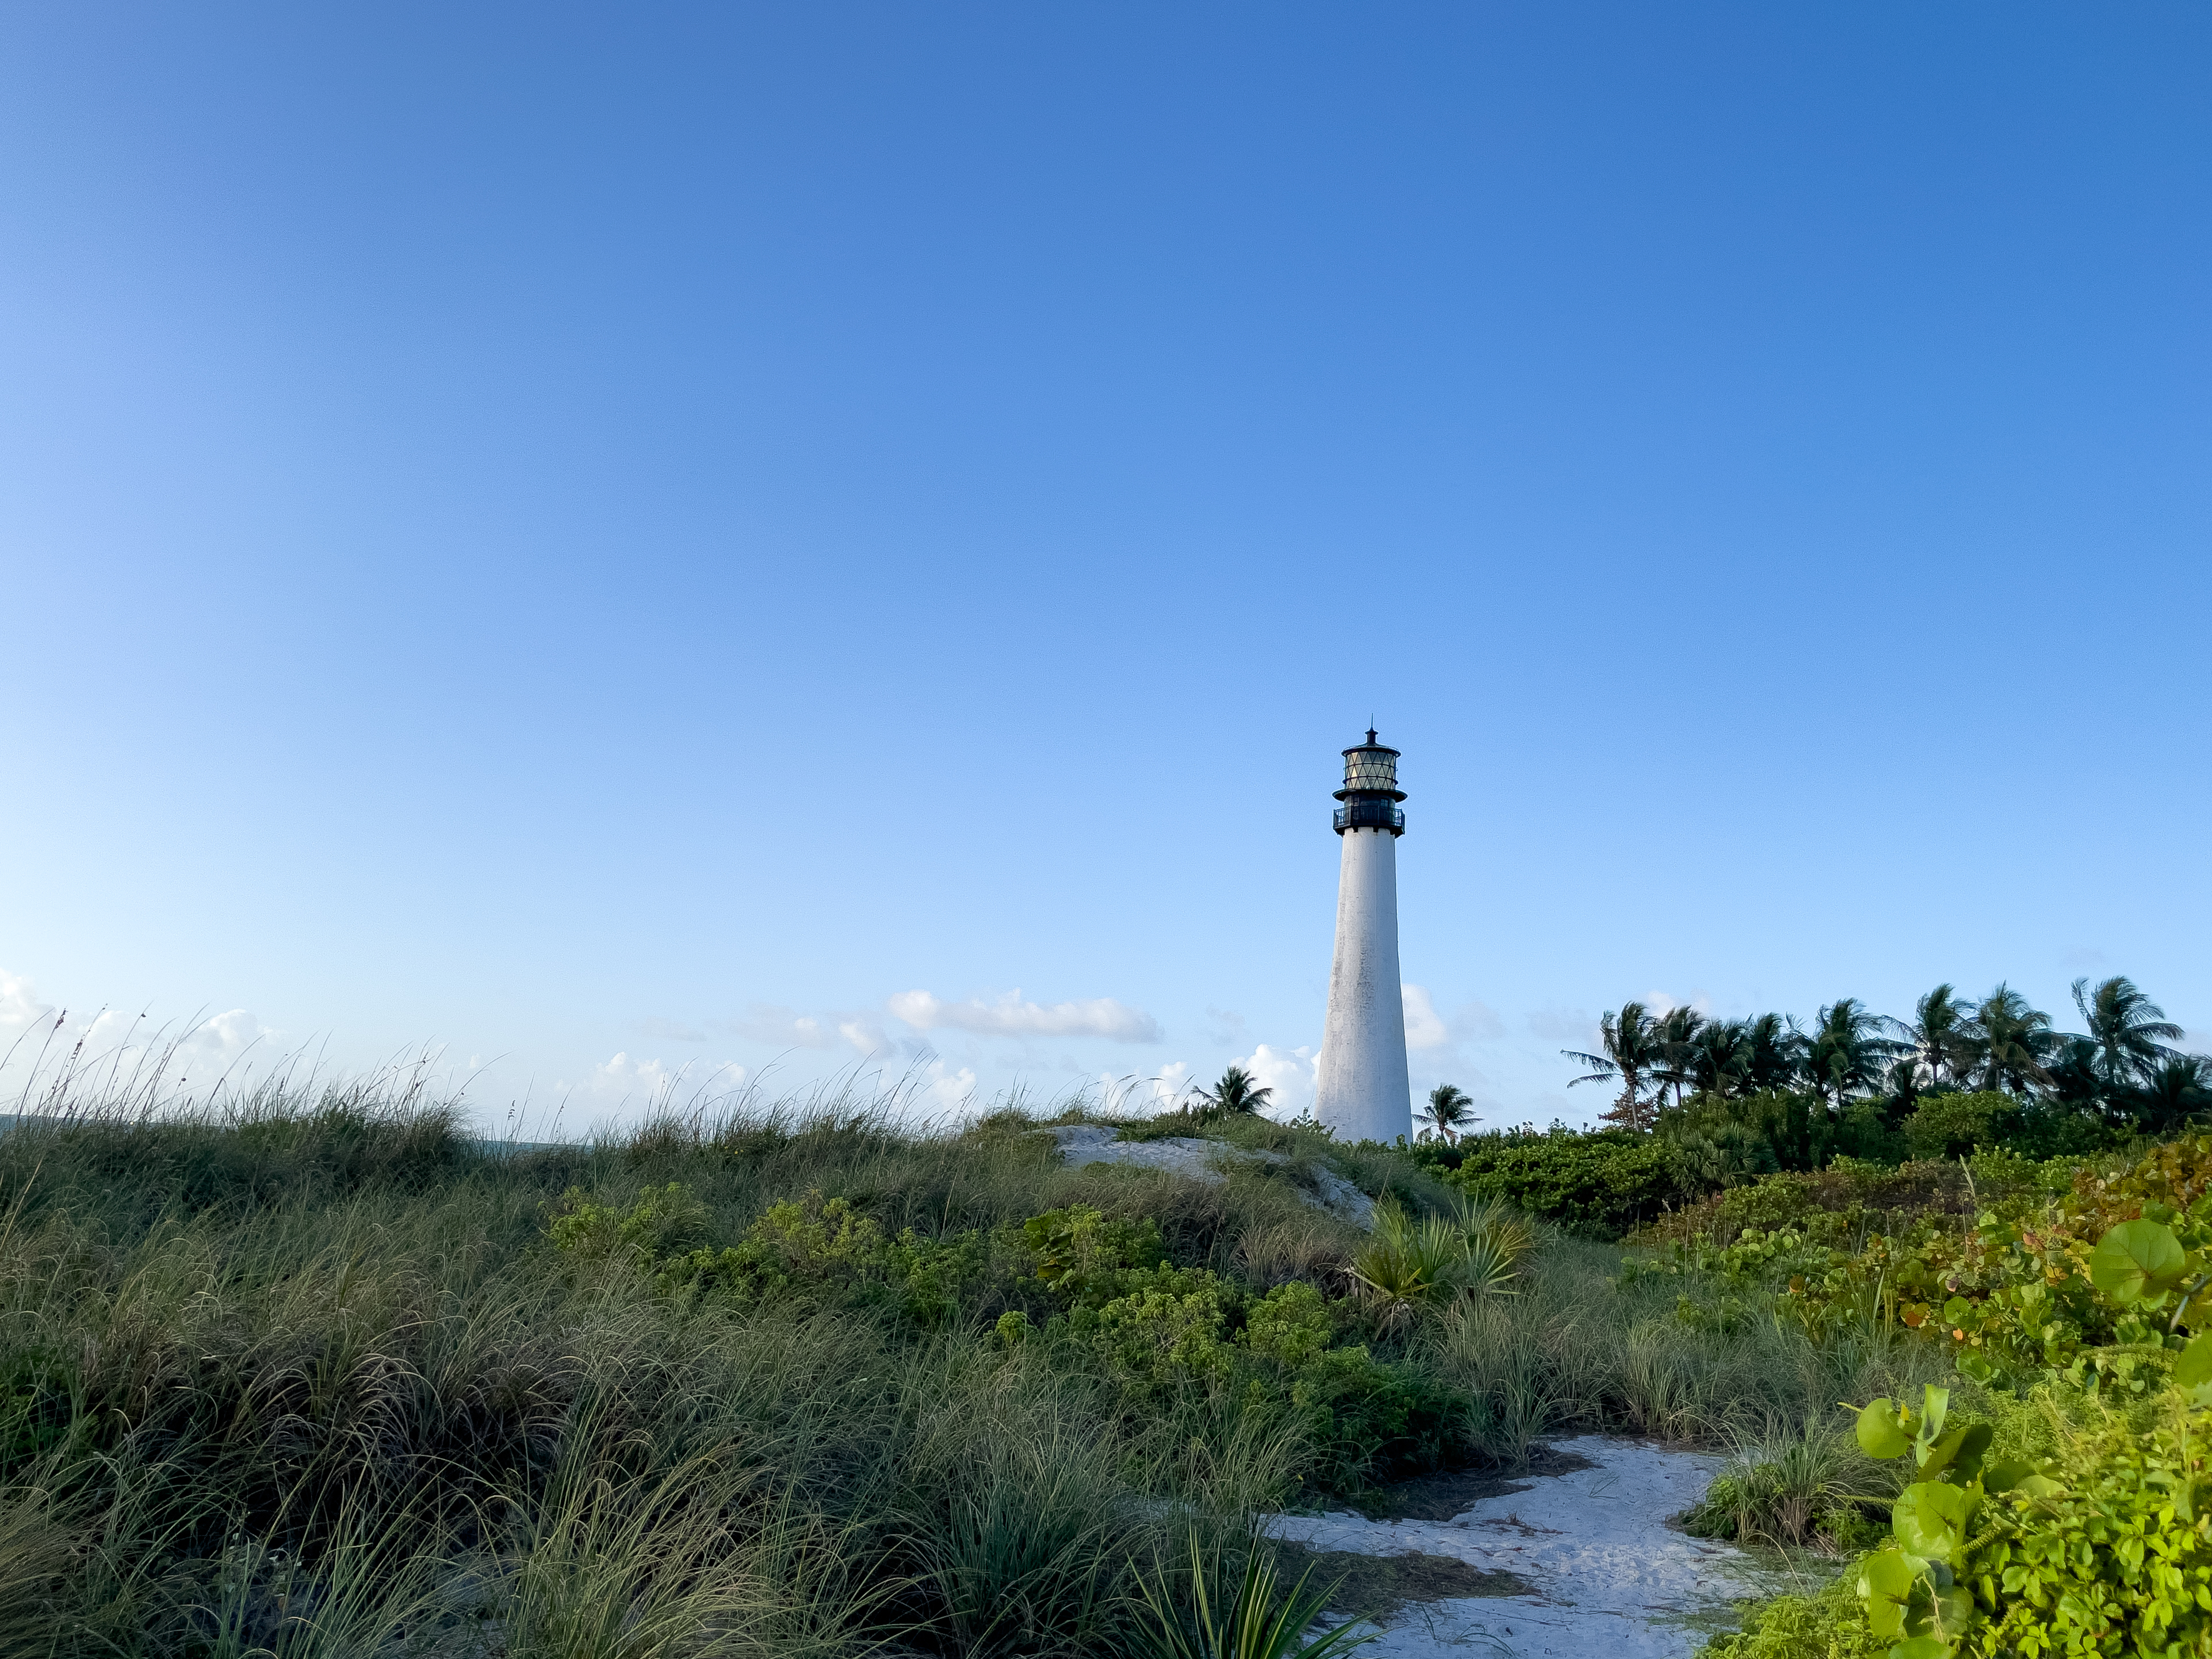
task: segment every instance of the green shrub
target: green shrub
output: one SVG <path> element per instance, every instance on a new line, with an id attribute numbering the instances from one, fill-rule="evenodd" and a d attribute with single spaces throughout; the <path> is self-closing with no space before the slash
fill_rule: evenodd
<path id="1" fill-rule="evenodd" d="M 1903 1124 L 1903 1135 L 1912 1158 L 1931 1160 L 1961 1158 L 1984 1148 L 1995 1148 L 2009 1141 L 2021 1117 L 2021 1103 L 2003 1092 L 1985 1091 L 1966 1093 L 1945 1093 L 1927 1095 Z"/>
<path id="2" fill-rule="evenodd" d="M 1914 1458 L 1917 1478 L 1896 1500 L 1891 1541 L 1862 1559 L 1850 1577 L 1873 1638 L 1893 1643 L 1893 1659 L 1937 1659 L 1956 1652 L 1985 1659 L 2012 1654 L 2200 1653 L 2212 1648 L 2212 1485 L 2204 1479 L 2204 1420 L 2175 1395 L 2160 1420 L 2138 1425 L 2106 1410 L 2089 1431 L 2069 1434 L 2063 1456 L 2040 1467 L 2019 1460 L 1990 1462 L 1990 1425 L 1948 1422 L 1945 1391 L 1929 1388 L 1924 1413 L 1911 1413 L 1878 1399 L 1862 1412 L 1858 1439 L 1871 1456 Z"/>
<path id="3" fill-rule="evenodd" d="M 1158 1255 L 1158 1234 L 1147 1225 L 1116 1222 L 1078 1205 L 1030 1219 L 1023 1232 L 1042 1247 L 1036 1271 L 1067 1310 L 1048 1323 L 1047 1335 L 1080 1344 L 1117 1388 L 1127 1408 L 1150 1417 L 1187 1413 L 1194 1422 L 1222 1413 L 1296 1426 L 1310 1450 L 1314 1482 L 1323 1489 L 1355 1488 L 1396 1473 L 1435 1467 L 1452 1455 L 1464 1417 L 1462 1403 L 1409 1367 L 1376 1360 L 1365 1346 L 1337 1343 L 1343 1321 L 1315 1285 L 1295 1280 L 1255 1297 L 1220 1273 L 1154 1261 L 1146 1267 L 1126 1264 Z"/>
<path id="4" fill-rule="evenodd" d="M 1717 1636 L 1702 1649 L 1698 1659 L 1883 1659 L 1892 1644 L 1875 1638 L 1869 1632 L 1848 1575 L 1809 1595 L 1779 1596 L 1762 1604 L 1741 1632 Z"/>
<path id="5" fill-rule="evenodd" d="M 645 1189 L 627 1212 L 592 1202 L 578 1189 L 569 1189 L 547 1231 L 557 1249 L 583 1263 L 623 1259 L 646 1270 L 663 1292 L 746 1306 L 779 1301 L 814 1307 L 888 1303 L 921 1324 L 940 1324 L 990 1275 L 990 1253 L 984 1234 L 974 1230 L 937 1239 L 904 1230 L 894 1238 L 846 1198 L 824 1199 L 817 1189 L 801 1200 L 774 1202 L 736 1246 L 693 1248 L 708 1224 L 705 1208 L 681 1183 L 670 1183 L 660 1189 Z"/>
<path id="6" fill-rule="evenodd" d="M 1621 1130 L 1578 1131 L 1556 1128 L 1543 1133 L 1507 1133 L 1468 1137 L 1459 1145 L 1459 1162 L 1445 1178 L 1468 1195 L 1503 1200 L 1579 1236 L 1615 1239 L 1638 1224 L 1657 1218 L 1680 1193 L 1679 1157 L 1669 1143 Z"/>

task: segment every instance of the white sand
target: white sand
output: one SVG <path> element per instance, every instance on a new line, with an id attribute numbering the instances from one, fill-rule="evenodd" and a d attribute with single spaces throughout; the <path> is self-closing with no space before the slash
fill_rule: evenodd
<path id="1" fill-rule="evenodd" d="M 1073 1164 L 1106 1163 L 1158 1169 L 1203 1182 L 1216 1182 L 1226 1180 L 1225 1168 L 1239 1161 L 1285 1164 L 1291 1161 L 1280 1152 L 1248 1151 L 1203 1138 L 1177 1137 L 1133 1142 L 1117 1141 L 1112 1125 L 1055 1125 L 1051 1128 L 1063 1154 Z M 1372 1223 L 1373 1201 L 1350 1182 L 1325 1168 L 1317 1172 L 1320 1196 L 1308 1195 L 1310 1200 L 1364 1228 Z"/>
<path id="2" fill-rule="evenodd" d="M 1371 1522 L 1352 1513 L 1269 1517 L 1267 1531 L 1319 1550 L 1388 1554 L 1412 1552 L 1454 1558 L 1483 1571 L 1510 1571 L 1536 1587 L 1534 1595 L 1408 1605 L 1386 1623 L 1382 1638 L 1358 1651 L 1401 1659 L 1471 1650 L 1500 1656 L 1606 1656 L 1606 1659 L 1687 1659 L 1716 1629 L 1729 1627 L 1731 1603 L 1796 1588 L 1783 1573 L 1726 1543 L 1689 1537 L 1664 1523 L 1698 1501 L 1723 1459 L 1624 1439 L 1586 1436 L 1557 1443 L 1557 1449 L 1590 1459 L 1597 1467 L 1559 1475 L 1530 1477 L 1527 1489 L 1484 1499 L 1449 1522 Z"/>

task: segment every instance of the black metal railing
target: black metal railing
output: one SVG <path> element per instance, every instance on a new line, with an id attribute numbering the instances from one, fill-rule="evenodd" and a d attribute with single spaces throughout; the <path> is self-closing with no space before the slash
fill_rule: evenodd
<path id="1" fill-rule="evenodd" d="M 1340 833 L 1354 827 L 1382 828 L 1402 833 L 1406 823 L 1402 808 L 1386 799 L 1352 800 L 1334 811 L 1334 827 Z"/>

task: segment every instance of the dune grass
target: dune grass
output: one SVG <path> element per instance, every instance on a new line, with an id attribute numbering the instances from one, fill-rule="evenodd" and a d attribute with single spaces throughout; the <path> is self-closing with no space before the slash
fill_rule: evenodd
<path id="1" fill-rule="evenodd" d="M 1168 1261 L 1256 1296 L 1299 1281 L 1319 1288 L 1340 1322 L 1364 1318 L 1346 1273 L 1361 1234 L 1311 1200 L 1300 1171 L 1316 1159 L 1415 1212 L 1445 1212 L 1454 1198 L 1406 1158 L 1275 1126 L 1242 1126 L 1242 1138 L 1289 1155 L 1208 1183 L 1125 1166 L 1074 1168 L 1018 1113 L 919 1133 L 869 1102 L 666 1117 L 582 1146 L 514 1151 L 469 1140 L 455 1113 L 417 1096 L 276 1088 L 186 1115 L 60 1104 L 0 1135 L 0 1650 L 20 1654 L 560 1656 L 1155 1654 L 1161 1598 L 1194 1604 L 1193 1559 L 1243 1573 L 1254 1513 L 1360 1480 L 1359 1465 L 1322 1458 L 1308 1425 L 1194 1388 L 1133 1400 L 1071 1343 L 1007 1337 L 1019 1285 L 924 1326 L 880 1306 L 769 1302 L 740 1307 L 653 1291 L 632 1261 L 568 1255 L 549 1241 L 549 1220 L 580 1196 L 613 1206 L 679 1182 L 713 1243 L 738 1240 L 781 1200 L 842 1197 L 891 1235 L 1016 1237 L 1024 1219 L 1075 1206 L 1156 1224 Z M 1875 1341 L 1817 1347 L 1771 1322 L 1728 1333 L 1684 1327 L 1651 1282 L 1614 1285 L 1619 1252 L 1538 1230 L 1508 1293 L 1471 1297 L 1407 1330 L 1350 1329 L 1450 1411 L 1438 1457 L 1515 1464 L 1547 1434 L 1603 1429 L 1702 1440 L 1818 1419 L 1835 1400 L 1901 1390 L 1911 1359 Z"/>

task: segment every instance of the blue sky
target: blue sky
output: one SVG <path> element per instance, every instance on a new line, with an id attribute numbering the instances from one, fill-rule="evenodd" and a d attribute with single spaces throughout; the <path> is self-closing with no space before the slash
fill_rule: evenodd
<path id="1" fill-rule="evenodd" d="M 935 1103 L 1112 1076 L 1203 1077 L 1255 1055 L 1295 1102 L 1322 1026 L 1338 851 L 1327 817 L 1337 753 L 1372 717 L 1406 755 L 1401 878 L 1416 1085 L 1461 1081 L 1496 1122 L 1595 1111 L 1556 1053 L 1631 995 L 1803 1013 L 1842 994 L 1899 1012 L 1933 982 L 2013 983 L 2057 1012 L 2074 976 L 2126 971 L 2209 1042 L 2207 690 L 2212 15 L 2189 6 L 826 6 L 9 8 L 0 17 L 1 1023 L 62 1007 L 209 1024 L 187 1051 L 198 1072 L 309 1044 L 341 1067 L 436 1042 L 486 1112 L 568 1100 L 569 1121 L 633 1110 L 672 1075 L 797 1086 L 872 1053 Z"/>

